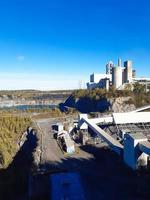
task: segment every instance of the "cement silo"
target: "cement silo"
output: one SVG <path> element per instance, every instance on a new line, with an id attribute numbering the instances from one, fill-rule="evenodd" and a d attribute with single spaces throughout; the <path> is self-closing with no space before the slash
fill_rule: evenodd
<path id="1" fill-rule="evenodd" d="M 112 70 L 112 82 L 113 86 L 117 89 L 121 86 L 122 86 L 123 82 L 122 81 L 122 67 L 118 66 L 117 67 L 113 67 Z"/>
<path id="2" fill-rule="evenodd" d="M 132 70 L 132 78 L 136 78 L 136 70 Z"/>
<path id="3" fill-rule="evenodd" d="M 124 82 L 127 83 L 131 83 L 132 81 L 132 76 L 133 78 L 132 71 L 132 61 L 128 60 L 124 62 L 124 68 L 125 66 L 124 73 Z"/>

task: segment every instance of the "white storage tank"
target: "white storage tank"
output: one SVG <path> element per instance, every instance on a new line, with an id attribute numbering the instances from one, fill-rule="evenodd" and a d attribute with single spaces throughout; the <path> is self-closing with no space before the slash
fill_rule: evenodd
<path id="1" fill-rule="evenodd" d="M 113 67 L 112 74 L 112 82 L 115 88 L 118 89 L 121 85 L 122 87 L 123 82 L 121 81 L 123 80 L 122 77 L 122 67 L 118 66 L 119 67 Z"/>
<path id="2" fill-rule="evenodd" d="M 132 61 L 128 60 L 124 62 L 125 71 L 124 69 L 125 77 L 125 83 L 131 83 L 132 81 L 133 74 L 132 73 Z"/>

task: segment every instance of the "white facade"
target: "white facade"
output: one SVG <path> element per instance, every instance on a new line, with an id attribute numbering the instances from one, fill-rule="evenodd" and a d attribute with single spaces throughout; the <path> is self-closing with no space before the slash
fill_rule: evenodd
<path id="1" fill-rule="evenodd" d="M 138 147 L 138 146 L 140 142 L 145 142 L 149 140 L 143 135 L 139 133 L 133 134 L 129 133 L 131 134 L 125 134 L 124 145 L 124 162 L 130 167 L 134 170 L 135 170 L 139 167 L 137 166 L 147 166 L 148 156 L 148 155 L 143 152 L 142 153 Z"/>
<path id="2" fill-rule="evenodd" d="M 94 73 L 90 75 L 90 82 L 87 83 L 87 88 L 89 89 L 100 88 L 104 88 L 108 89 L 108 82 L 112 81 L 112 75 L 110 74 L 96 74 Z"/>
<path id="3" fill-rule="evenodd" d="M 99 83 L 101 79 L 106 79 L 107 78 L 111 79 L 111 75 L 109 74 L 98 74 L 94 73 L 90 75 L 90 82 L 93 83 Z"/>

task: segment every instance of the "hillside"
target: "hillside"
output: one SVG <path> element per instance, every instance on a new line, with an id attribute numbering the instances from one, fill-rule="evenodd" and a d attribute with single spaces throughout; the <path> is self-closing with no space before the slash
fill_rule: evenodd
<path id="1" fill-rule="evenodd" d="M 119 91 L 112 88 L 111 88 L 108 93 L 106 90 L 97 88 L 93 90 L 78 90 L 72 93 L 66 101 L 65 100 L 64 106 L 67 107 L 71 107 L 75 108 L 81 112 L 85 113 L 94 112 L 107 112 L 105 111 L 114 112 L 123 112 L 133 110 L 137 107 L 143 106 L 149 104 L 150 104 L 150 91 L 148 92 L 145 91 L 145 87 L 143 85 L 135 84 L 133 89 L 131 91 L 131 88 L 129 87 L 122 91 L 120 89 Z"/>

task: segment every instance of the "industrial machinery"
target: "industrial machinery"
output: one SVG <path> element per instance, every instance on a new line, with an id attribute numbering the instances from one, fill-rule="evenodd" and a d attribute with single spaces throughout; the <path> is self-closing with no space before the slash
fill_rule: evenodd
<path id="1" fill-rule="evenodd" d="M 74 143 L 69 134 L 69 132 L 65 131 L 63 125 L 64 124 L 58 123 L 53 125 L 52 124 L 53 135 L 54 139 L 56 139 L 62 151 L 66 152 L 70 154 L 75 152 L 75 147 Z"/>

